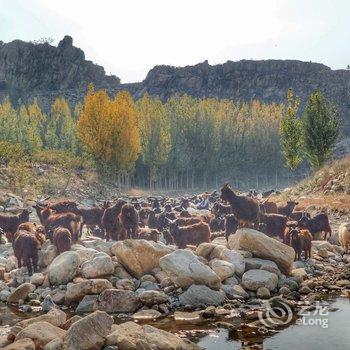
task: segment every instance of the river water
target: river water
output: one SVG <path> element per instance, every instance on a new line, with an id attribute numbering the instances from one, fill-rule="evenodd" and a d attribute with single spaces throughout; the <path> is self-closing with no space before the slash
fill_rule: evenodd
<path id="1" fill-rule="evenodd" d="M 324 316 L 314 315 L 307 316 L 303 319 L 301 318 L 284 329 L 275 330 L 273 334 L 266 335 L 262 335 L 258 332 L 248 333 L 237 332 L 215 327 L 209 323 L 201 325 L 175 325 L 174 321 L 170 319 L 166 319 L 160 322 L 155 322 L 153 325 L 189 338 L 196 343 L 206 349 L 219 350 L 246 350 L 250 349 L 255 350 L 350 350 L 350 299 L 339 297 L 333 300 L 328 300 L 329 304 L 329 310 Z M 7 327 L 24 318 L 33 317 L 33 314 L 26 314 L 19 312 L 15 309 L 2 305 L 0 308 L 0 335 L 5 332 Z"/>

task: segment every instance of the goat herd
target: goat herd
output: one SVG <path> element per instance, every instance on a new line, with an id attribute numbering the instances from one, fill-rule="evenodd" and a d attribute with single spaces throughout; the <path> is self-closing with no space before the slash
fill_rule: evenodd
<path id="1" fill-rule="evenodd" d="M 49 198 L 37 202 L 33 205 L 42 226 L 29 222 L 30 211 L 25 209 L 18 215 L 0 215 L 0 233 L 4 234 L 9 242 L 12 242 L 14 253 L 18 261 L 18 266 L 26 266 L 30 275 L 37 270 L 38 260 L 38 251 L 45 240 L 50 239 L 60 253 L 69 250 L 71 245 L 77 242 L 82 237 L 82 230 L 85 225 L 93 235 L 107 240 L 142 239 L 156 241 L 161 240 L 166 244 L 175 244 L 180 248 L 184 248 L 188 245 L 197 245 L 204 242 L 209 242 L 218 236 L 225 236 L 227 240 L 240 227 L 252 227 L 271 237 L 278 238 L 295 249 L 296 259 L 300 259 L 303 250 L 305 259 L 311 256 L 311 242 L 315 233 L 324 232 L 324 239 L 331 235 L 331 230 L 327 214 L 320 213 L 311 219 L 309 213 L 294 210 L 298 203 L 289 200 L 286 205 L 278 205 L 267 198 L 259 200 L 253 195 L 238 195 L 226 184 L 221 189 L 221 196 L 216 192 L 187 198 L 175 199 L 149 197 L 145 202 L 133 197 L 129 203 L 122 199 L 118 199 L 113 205 L 106 201 L 102 205 L 89 208 L 82 208 L 74 201 L 61 201 L 53 203 L 47 202 Z M 207 200 L 207 207 L 211 207 L 211 211 L 198 209 L 203 200 Z"/>

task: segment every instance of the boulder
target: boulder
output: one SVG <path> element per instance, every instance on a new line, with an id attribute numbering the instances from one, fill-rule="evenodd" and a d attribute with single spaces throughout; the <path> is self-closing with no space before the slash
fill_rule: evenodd
<path id="1" fill-rule="evenodd" d="M 77 274 L 80 262 L 79 256 L 76 252 L 72 251 L 66 251 L 55 258 L 48 268 L 48 275 L 51 285 L 59 285 L 66 284 L 72 280 Z"/>
<path id="2" fill-rule="evenodd" d="M 73 250 L 77 252 L 79 256 L 81 264 L 85 263 L 85 262 L 90 260 L 94 258 L 94 256 L 99 252 L 95 249 L 91 248 L 86 248 L 83 246 L 76 244 L 74 245 L 72 245 L 71 250 Z"/>
<path id="3" fill-rule="evenodd" d="M 234 275 L 235 271 L 235 265 L 234 265 L 227 261 L 216 259 L 214 259 L 209 262 L 209 265 L 214 272 L 220 277 L 221 281 L 222 281 Z"/>
<path id="4" fill-rule="evenodd" d="M 4 350 L 35 350 L 35 345 L 32 339 L 28 338 L 24 338 L 19 340 L 18 340 L 11 344 L 6 346 L 7 347 L 1 348 Z"/>
<path id="5" fill-rule="evenodd" d="M 55 338 L 57 339 L 54 339 L 48 343 L 47 343 L 43 349 L 44 350 L 62 350 L 63 348 L 63 343 L 61 339 L 59 338 Z"/>
<path id="6" fill-rule="evenodd" d="M 274 290 L 277 286 L 278 282 L 278 278 L 276 274 L 263 270 L 259 270 L 253 269 L 244 273 L 242 277 L 242 285 L 247 289 L 252 291 L 256 291 L 261 287 L 265 287 L 270 291 Z"/>
<path id="7" fill-rule="evenodd" d="M 45 275 L 42 273 L 35 273 L 31 276 L 30 281 L 30 283 L 35 285 L 36 286 L 41 286 L 43 283 L 45 279 Z"/>
<path id="8" fill-rule="evenodd" d="M 98 299 L 98 310 L 104 311 L 108 313 L 133 313 L 141 307 L 141 303 L 136 293 L 132 291 L 127 290 L 109 289 L 105 289 L 100 295 Z"/>
<path id="9" fill-rule="evenodd" d="M 97 304 L 98 302 L 98 295 L 85 295 L 78 305 L 75 311 L 76 314 L 79 314 L 90 313 L 97 310 L 98 306 Z"/>
<path id="10" fill-rule="evenodd" d="M 217 245 L 217 246 L 212 252 L 210 256 L 211 259 L 218 259 L 226 261 L 234 265 L 235 269 L 235 273 L 241 277 L 245 270 L 245 264 L 243 255 L 239 252 L 237 251 L 231 250 L 221 245 Z"/>
<path id="11" fill-rule="evenodd" d="M 75 302 L 81 300 L 85 295 L 90 294 L 99 294 L 106 289 L 112 289 L 112 283 L 105 279 L 91 279 L 76 284 L 70 283 L 67 286 L 67 290 L 65 295 L 65 299 L 67 303 Z"/>
<path id="12" fill-rule="evenodd" d="M 203 284 L 215 289 L 219 289 L 221 284 L 219 276 L 207 266 L 202 263 L 194 253 L 188 250 L 178 249 L 170 254 L 166 255 L 160 259 L 159 263 L 161 268 L 165 271 L 173 282 L 180 287 L 187 287 L 193 284 Z"/>
<path id="13" fill-rule="evenodd" d="M 47 322 L 37 322 L 30 325 L 25 328 L 18 333 L 16 337 L 16 341 L 21 339 L 28 338 L 32 339 L 35 344 L 35 349 L 41 349 L 48 343 L 54 339 L 58 338 L 63 339 L 66 333 L 66 331 Z"/>
<path id="14" fill-rule="evenodd" d="M 223 303 L 225 299 L 225 292 L 213 290 L 208 287 L 204 285 L 191 285 L 188 290 L 183 293 L 179 296 L 179 300 L 182 305 L 190 305 L 194 307 L 205 305 L 213 305 L 217 306 Z"/>
<path id="15" fill-rule="evenodd" d="M 95 278 L 108 275 L 113 274 L 114 270 L 114 265 L 110 256 L 104 253 L 97 253 L 94 257 L 94 258 L 84 263 L 83 264 L 81 268 L 81 273 L 84 278 Z"/>
<path id="16" fill-rule="evenodd" d="M 41 248 L 41 250 L 39 252 L 39 266 L 45 267 L 49 266 L 58 254 L 57 248 L 48 240 L 46 241 L 45 241 Z"/>
<path id="17" fill-rule="evenodd" d="M 165 255 L 171 253 L 172 250 L 168 247 L 162 244 L 144 240 L 127 239 L 127 240 L 116 242 L 112 247 L 112 252 L 118 259 L 118 260 L 130 274 L 139 279 L 143 275 L 151 272 L 154 268 L 159 266 L 159 259 Z"/>
<path id="18" fill-rule="evenodd" d="M 293 264 L 295 253 L 293 249 L 273 238 L 271 238 L 262 233 L 252 229 L 243 228 L 238 230 L 235 235 L 230 235 L 228 244 L 230 249 L 243 250 L 250 251 L 253 255 L 255 257 L 274 261 L 278 266 L 278 267 L 284 274 L 289 275 L 291 271 Z"/>
<path id="19" fill-rule="evenodd" d="M 29 283 L 23 283 L 12 292 L 9 296 L 7 300 L 8 303 L 15 304 L 19 302 L 20 300 L 24 301 L 28 296 L 28 294 L 34 292 L 34 291 L 36 288 L 37 287 L 33 284 Z"/>
<path id="20" fill-rule="evenodd" d="M 161 291 L 148 290 L 144 291 L 139 295 L 140 302 L 141 301 L 144 305 L 151 306 L 152 306 L 156 304 L 162 304 L 167 302 L 168 300 L 168 296 L 163 292 Z"/>
<path id="21" fill-rule="evenodd" d="M 137 349 L 167 350 L 196 350 L 201 348 L 195 344 L 185 340 L 176 335 L 154 327 L 149 325 L 140 325 L 134 322 L 129 321 L 113 327 L 113 332 L 107 336 L 105 346 L 111 346 L 116 345 L 120 349 L 136 350 Z"/>
<path id="22" fill-rule="evenodd" d="M 95 311 L 95 312 L 77 321 L 71 325 L 66 334 L 64 338 L 64 346 L 68 349 L 73 350 L 77 350 L 100 349 L 104 345 L 105 339 L 110 332 L 113 322 L 113 318 L 106 313 L 101 311 Z"/>
<path id="23" fill-rule="evenodd" d="M 226 296 L 230 299 L 246 299 L 250 296 L 249 295 L 239 284 L 235 285 L 224 285 L 223 283 L 222 288 L 222 290 L 225 292 Z"/>
<path id="24" fill-rule="evenodd" d="M 213 250 L 217 245 L 213 243 L 208 243 L 207 242 L 199 244 L 196 250 L 196 255 L 201 256 L 205 258 L 208 258 L 212 252 Z"/>

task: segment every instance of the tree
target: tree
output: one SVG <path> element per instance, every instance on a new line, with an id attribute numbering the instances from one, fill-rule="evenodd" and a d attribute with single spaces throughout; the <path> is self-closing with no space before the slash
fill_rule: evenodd
<path id="1" fill-rule="evenodd" d="M 316 169 L 322 166 L 330 155 L 339 135 L 340 126 L 337 114 L 334 107 L 326 99 L 320 91 L 314 91 L 309 97 L 307 105 L 304 111 L 303 124 L 303 134 L 305 154 L 309 162 L 314 169 Z"/>
<path id="2" fill-rule="evenodd" d="M 292 170 L 296 169 L 301 163 L 303 158 L 302 141 L 302 122 L 297 116 L 297 114 L 300 102 L 300 99 L 294 97 L 293 93 L 290 89 L 287 94 L 287 104 L 284 115 L 283 115 L 280 126 L 280 136 L 281 150 L 284 157 L 286 163 L 288 167 Z"/>

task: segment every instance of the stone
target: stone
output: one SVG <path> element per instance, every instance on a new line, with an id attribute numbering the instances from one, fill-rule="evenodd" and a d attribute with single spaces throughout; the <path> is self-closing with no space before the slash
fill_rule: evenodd
<path id="1" fill-rule="evenodd" d="M 170 254 L 163 256 L 159 261 L 160 266 L 168 275 L 172 282 L 181 287 L 187 287 L 193 285 L 194 283 L 199 284 L 203 284 L 214 289 L 219 289 L 221 284 L 220 278 L 215 272 L 198 260 L 197 256 L 191 251 L 182 249 L 178 249 Z"/>
<path id="2" fill-rule="evenodd" d="M 303 286 L 299 289 L 299 293 L 302 294 L 308 294 L 312 292 L 312 290 L 307 286 Z"/>
<path id="3" fill-rule="evenodd" d="M 210 256 L 210 259 L 215 259 L 215 258 L 226 261 L 230 263 L 235 266 L 235 273 L 241 277 L 245 270 L 245 263 L 243 255 L 239 252 L 234 250 L 231 250 L 221 245 L 217 245 L 213 250 Z"/>
<path id="4" fill-rule="evenodd" d="M 79 255 L 73 251 L 66 251 L 55 258 L 48 268 L 48 274 L 49 280 L 52 285 L 59 285 L 66 284 L 72 280 L 77 274 L 80 263 Z"/>
<path id="5" fill-rule="evenodd" d="M 81 264 L 83 264 L 88 261 L 91 260 L 99 253 L 98 250 L 91 248 L 86 248 L 80 245 L 79 245 L 76 244 L 71 246 L 71 250 L 73 250 L 77 252 L 79 256 Z"/>
<path id="6" fill-rule="evenodd" d="M 67 290 L 65 296 L 65 300 L 68 304 L 74 302 L 81 300 L 85 295 L 90 294 L 99 294 L 107 289 L 112 289 L 112 283 L 105 279 L 91 279 L 76 284 L 70 283 L 67 286 Z"/>
<path id="7" fill-rule="evenodd" d="M 161 291 L 157 291 L 145 290 L 147 291 L 143 291 L 139 296 L 140 301 L 145 305 L 150 306 L 152 306 L 156 304 L 162 304 L 167 302 L 168 300 L 168 295 Z"/>
<path id="8" fill-rule="evenodd" d="M 136 321 L 148 321 L 157 319 L 161 317 L 162 317 L 162 315 L 159 311 L 151 309 L 146 309 L 148 310 L 141 310 L 132 315 L 132 318 Z"/>
<path id="9" fill-rule="evenodd" d="M 199 323 L 203 321 L 203 319 L 200 312 L 198 311 L 191 312 L 175 311 L 174 314 L 174 320 L 176 323 L 187 324 L 194 324 Z"/>
<path id="10" fill-rule="evenodd" d="M 213 243 L 205 243 L 207 242 L 199 244 L 196 250 L 196 255 L 201 256 L 205 258 L 208 258 L 212 252 L 213 250 L 217 245 Z"/>
<path id="11" fill-rule="evenodd" d="M 228 285 L 235 285 L 239 284 L 239 281 L 236 276 L 231 276 L 233 277 L 230 277 L 224 280 L 223 283 L 223 284 Z"/>
<path id="12" fill-rule="evenodd" d="M 51 295 L 47 295 L 41 305 L 42 306 L 42 310 L 43 312 L 47 312 L 51 310 L 52 308 L 56 308 L 57 307 L 53 301 Z"/>
<path id="13" fill-rule="evenodd" d="M 19 302 L 21 300 L 23 301 L 28 297 L 29 293 L 33 293 L 36 288 L 37 287 L 33 284 L 29 283 L 23 283 L 12 292 L 9 296 L 7 300 L 8 303 L 15 304 Z"/>
<path id="14" fill-rule="evenodd" d="M 135 289 L 135 285 L 133 281 L 129 279 L 119 279 L 115 284 L 116 289 L 121 289 L 134 291 Z"/>
<path id="15" fill-rule="evenodd" d="M 217 306 L 223 303 L 225 299 L 225 293 L 221 291 L 217 291 L 211 289 L 205 285 L 191 285 L 186 291 L 179 296 L 179 300 L 182 305 L 190 305 L 196 307 L 202 305 L 212 305 Z"/>
<path id="16" fill-rule="evenodd" d="M 6 346 L 7 347 L 1 348 L 4 350 L 35 350 L 35 344 L 32 339 L 28 338 L 24 338 L 19 340 L 18 340 L 13 343 Z"/>
<path id="17" fill-rule="evenodd" d="M 250 251 L 254 257 L 274 261 L 282 272 L 288 276 L 291 272 L 295 254 L 294 249 L 262 233 L 252 229 L 243 228 L 238 230 L 235 235 L 230 235 L 228 244 L 230 249 L 243 250 Z"/>
<path id="18" fill-rule="evenodd" d="M 112 345 L 116 345 L 120 349 L 136 350 L 137 349 L 168 350 L 200 350 L 199 346 L 183 339 L 176 335 L 154 327 L 149 325 L 140 325 L 134 322 L 129 321 L 113 327 L 113 332 L 107 336 L 105 345 L 109 346 Z"/>
<path id="19" fill-rule="evenodd" d="M 127 239 L 127 240 L 116 242 L 112 247 L 112 252 L 118 259 L 118 260 L 132 276 L 139 278 L 146 274 L 150 273 L 154 268 L 159 267 L 159 259 L 165 255 L 173 252 L 170 248 L 162 244 L 144 240 Z"/>
<path id="20" fill-rule="evenodd" d="M 35 285 L 36 286 L 41 286 L 43 283 L 45 279 L 45 275 L 42 273 L 34 273 L 30 278 L 30 283 Z"/>
<path id="21" fill-rule="evenodd" d="M 249 290 L 253 291 L 257 291 L 260 287 L 265 287 L 270 291 L 274 290 L 277 286 L 278 282 L 278 278 L 276 274 L 263 270 L 257 270 L 253 269 L 244 273 L 242 277 L 242 285 Z"/>
<path id="22" fill-rule="evenodd" d="M 95 255 L 95 257 L 91 260 L 87 261 L 82 265 L 81 269 L 81 273 L 84 278 L 96 278 L 108 275 L 113 274 L 114 270 L 114 265 L 110 256 L 104 253 L 99 253 Z"/>
<path id="23" fill-rule="evenodd" d="M 48 240 L 42 245 L 40 252 L 39 250 L 39 266 L 45 267 L 49 266 L 58 254 L 57 248 Z"/>
<path id="24" fill-rule="evenodd" d="M 104 311 L 108 313 L 133 313 L 137 311 L 141 307 L 141 303 L 136 293 L 132 291 L 112 289 L 105 289 L 100 295 L 98 299 L 98 310 Z"/>
<path id="25" fill-rule="evenodd" d="M 71 326 L 68 330 L 64 338 L 64 346 L 71 350 L 77 350 L 100 349 L 104 344 L 106 336 L 107 337 L 111 330 L 113 322 L 113 318 L 106 313 L 101 311 L 96 311 L 91 314 L 75 322 Z"/>
<path id="26" fill-rule="evenodd" d="M 265 287 L 259 287 L 256 294 L 258 298 L 265 299 L 269 299 L 271 295 L 269 289 Z"/>
<path id="27" fill-rule="evenodd" d="M 228 299 L 240 299 L 242 298 L 247 299 L 249 296 L 247 292 L 239 285 L 227 285 L 223 284 L 221 287 L 221 288 L 225 293 Z"/>
<path id="28" fill-rule="evenodd" d="M 89 313 L 97 310 L 98 305 L 97 304 L 99 295 L 85 295 L 78 305 L 75 311 L 76 314 Z"/>
<path id="29" fill-rule="evenodd" d="M 288 287 L 284 286 L 283 286 L 279 289 L 279 293 L 283 295 L 289 295 L 287 294 L 291 293 L 291 291 Z"/>
<path id="30" fill-rule="evenodd" d="M 317 252 L 317 255 L 323 258 L 328 258 L 329 254 L 327 249 L 325 248 L 319 248 Z"/>
<path id="31" fill-rule="evenodd" d="M 303 281 L 302 280 L 307 278 L 307 273 L 305 269 L 306 268 L 300 268 L 296 269 L 293 269 L 291 275 L 294 277 L 298 278 L 299 281 Z"/>
<path id="32" fill-rule="evenodd" d="M 209 265 L 214 272 L 220 277 L 221 281 L 223 281 L 230 277 L 234 275 L 235 271 L 235 265 L 227 261 L 216 259 L 214 259 L 209 262 Z"/>
<path id="33" fill-rule="evenodd" d="M 28 338 L 32 339 L 35 344 L 35 348 L 38 349 L 42 348 L 48 343 L 54 339 L 58 338 L 63 339 L 66 333 L 66 331 L 47 322 L 37 322 L 30 325 L 25 328 L 18 333 L 16 337 L 16 341 L 21 339 Z"/>
<path id="34" fill-rule="evenodd" d="M 63 348 L 63 343 L 61 339 L 59 338 L 55 338 L 57 339 L 54 339 L 48 343 L 47 343 L 43 349 L 44 350 L 62 350 Z"/>

